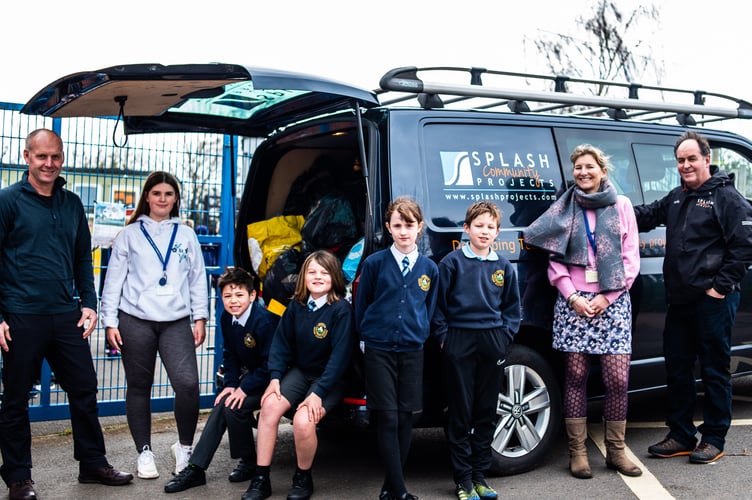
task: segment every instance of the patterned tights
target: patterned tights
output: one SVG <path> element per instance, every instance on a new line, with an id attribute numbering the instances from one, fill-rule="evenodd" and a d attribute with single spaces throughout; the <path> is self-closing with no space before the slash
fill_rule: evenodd
<path id="1" fill-rule="evenodd" d="M 631 354 L 616 354 L 614 355 L 599 355 L 603 384 L 605 388 L 605 397 L 603 409 L 603 416 L 605 421 L 626 421 L 628 400 L 627 393 Z M 564 418 L 572 418 L 585 417 L 587 413 L 587 398 L 586 389 L 590 366 L 589 355 L 584 353 L 565 353 L 566 361 L 566 377 L 564 389 Z"/>

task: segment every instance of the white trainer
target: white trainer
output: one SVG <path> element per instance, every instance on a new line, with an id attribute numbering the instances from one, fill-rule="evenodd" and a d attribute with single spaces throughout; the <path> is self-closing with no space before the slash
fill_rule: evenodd
<path id="1" fill-rule="evenodd" d="M 145 445 L 139 455 L 137 462 L 137 477 L 144 479 L 151 479 L 158 478 L 159 474 L 155 464 L 155 458 L 153 453 L 148 445 Z"/>
<path id="2" fill-rule="evenodd" d="M 189 460 L 192 454 L 193 450 L 193 446 L 189 446 L 181 445 L 178 441 L 171 446 L 171 454 L 175 459 L 176 463 L 175 472 L 176 476 L 178 474 L 189 465 Z"/>

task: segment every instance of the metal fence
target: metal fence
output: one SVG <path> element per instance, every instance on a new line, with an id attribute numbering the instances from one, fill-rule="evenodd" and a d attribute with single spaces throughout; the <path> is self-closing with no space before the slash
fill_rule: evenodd
<path id="1" fill-rule="evenodd" d="M 53 119 L 20 114 L 21 104 L 0 103 L 0 189 L 16 182 L 27 168 L 22 155 L 26 135 L 37 128 L 49 128 L 59 133 L 64 143 L 65 159 L 63 175 L 67 182 L 66 188 L 79 195 L 89 215 L 93 238 L 93 256 L 96 288 L 100 292 L 106 274 L 110 237 L 95 221 L 95 207 L 111 206 L 130 211 L 138 200 L 143 182 L 150 172 L 157 170 L 169 171 L 177 176 L 182 186 L 181 217 L 196 230 L 207 266 L 207 279 L 211 285 L 227 264 L 231 265 L 236 206 L 257 141 L 210 134 L 155 134 L 123 136 L 122 125 L 115 129 L 116 120 L 104 118 L 77 118 Z M 99 408 L 101 416 L 124 414 L 126 381 L 119 356 L 108 347 L 103 329 L 100 324 L 90 338 L 91 349 L 99 382 Z M 222 307 L 215 287 L 210 285 L 210 318 L 207 324 L 207 340 L 197 349 L 202 407 L 209 407 L 213 401 L 215 373 L 221 360 L 221 336 L 218 330 L 218 320 Z M 56 384 L 54 375 L 45 361 L 38 383 L 30 396 L 30 418 L 35 421 L 69 418 L 69 411 L 65 392 Z M 152 393 L 152 410 L 167 411 L 172 409 L 174 394 L 159 358 Z"/>

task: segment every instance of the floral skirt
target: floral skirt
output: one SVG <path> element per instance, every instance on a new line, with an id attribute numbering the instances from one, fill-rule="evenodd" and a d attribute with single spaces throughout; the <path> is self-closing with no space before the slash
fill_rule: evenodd
<path id="1" fill-rule="evenodd" d="M 560 293 L 555 304 L 553 330 L 553 348 L 560 351 L 593 354 L 631 354 L 631 338 L 632 316 L 631 304 L 629 293 L 625 292 L 620 295 L 604 312 L 591 318 L 580 316 L 568 305 L 567 300 Z M 598 294 L 593 292 L 579 292 L 585 297 L 590 300 Z"/>

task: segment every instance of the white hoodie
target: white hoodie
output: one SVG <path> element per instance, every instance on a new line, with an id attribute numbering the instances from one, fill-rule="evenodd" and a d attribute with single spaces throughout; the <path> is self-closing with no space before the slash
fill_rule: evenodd
<path id="1" fill-rule="evenodd" d="M 199 242 L 194 230 L 180 221 L 177 217 L 158 222 L 142 214 L 137 221 L 128 225 L 118 234 L 113 243 L 101 299 L 101 319 L 104 327 L 118 327 L 118 310 L 144 320 L 155 321 L 172 321 L 190 316 L 192 321 L 208 318 L 208 285 L 204 261 Z M 163 265 L 154 249 L 140 228 L 140 221 L 165 259 L 174 225 L 178 228 L 167 267 L 167 286 L 160 286 L 158 282 L 163 276 Z"/>

